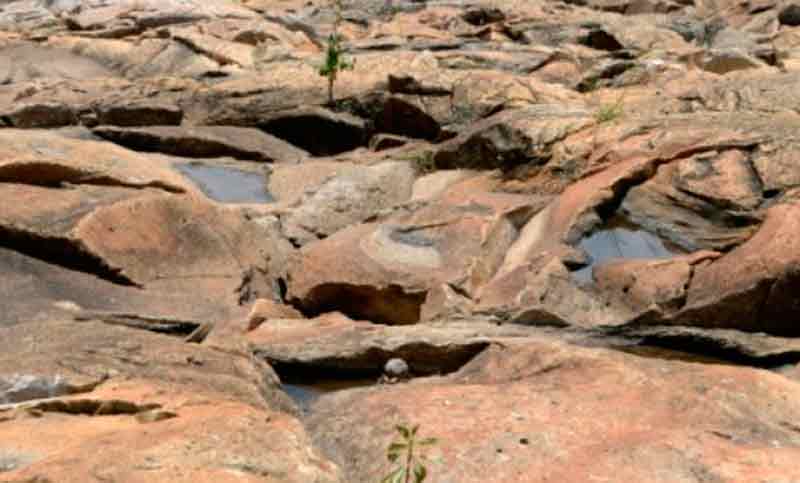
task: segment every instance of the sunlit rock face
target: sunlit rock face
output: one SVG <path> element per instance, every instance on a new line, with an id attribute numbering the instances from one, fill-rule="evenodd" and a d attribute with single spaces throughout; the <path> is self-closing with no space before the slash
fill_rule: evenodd
<path id="1" fill-rule="evenodd" d="M 398 427 L 419 427 L 417 436 L 438 438 L 424 463 L 428 481 L 445 483 L 545 481 L 797 481 L 798 365 L 800 170 L 800 38 L 797 6 L 760 0 L 735 3 L 644 0 L 413 2 L 374 0 L 5 0 L 0 7 L 0 473 L 4 481 L 373 483 L 402 468 L 385 456 Z M 328 55 L 337 68 L 319 70 Z"/>

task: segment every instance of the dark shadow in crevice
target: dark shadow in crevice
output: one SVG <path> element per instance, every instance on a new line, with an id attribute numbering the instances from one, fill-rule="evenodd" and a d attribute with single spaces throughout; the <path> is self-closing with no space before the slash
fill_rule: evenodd
<path id="1" fill-rule="evenodd" d="M 776 369 L 786 365 L 800 364 L 800 350 L 777 351 L 772 353 L 759 354 L 749 351 L 747 347 L 709 334 L 703 334 L 700 330 L 683 333 L 668 333 L 669 328 L 662 330 L 655 328 L 643 328 L 630 331 L 625 328 L 606 331 L 606 335 L 621 336 L 631 342 L 608 347 L 612 349 L 644 357 L 671 360 L 680 360 L 691 362 L 734 365 L 766 369 Z"/>
<path id="2" fill-rule="evenodd" d="M 121 269 L 111 267 L 100 257 L 87 251 L 79 240 L 70 240 L 63 238 L 39 236 L 22 230 L 17 230 L 7 226 L 0 226 L 0 247 L 9 249 L 36 259 L 71 270 L 90 274 L 115 284 L 141 288 L 141 286 L 121 273 Z"/>
<path id="3" fill-rule="evenodd" d="M 11 164 L 0 167 L 0 183 L 13 183 L 55 188 L 60 188 L 66 184 L 104 186 L 139 189 L 150 188 L 160 189 L 172 193 L 184 193 L 185 191 L 182 187 L 174 186 L 158 181 L 153 181 L 143 184 L 130 183 L 108 176 L 99 175 L 90 173 L 56 163 L 46 162 L 27 162 L 16 164 Z"/>
<path id="4" fill-rule="evenodd" d="M 392 325 L 408 325 L 417 323 L 420 319 L 421 307 L 426 300 L 427 292 L 408 292 L 402 287 L 395 285 L 380 288 L 372 286 L 340 283 L 330 283 L 317 286 L 302 301 L 296 300 L 290 300 L 291 304 L 298 308 L 303 314 L 309 317 L 314 317 L 323 313 L 337 311 L 342 313 L 355 320 L 368 320 L 374 323 Z"/>
<path id="5" fill-rule="evenodd" d="M 88 311 L 75 317 L 75 320 L 80 321 L 98 320 L 109 325 L 117 325 L 129 328 L 143 330 L 159 334 L 185 338 L 190 337 L 201 340 L 192 340 L 192 342 L 201 342 L 208 334 L 208 330 L 204 333 L 197 332 L 204 326 L 199 322 L 180 320 L 167 317 L 158 317 L 123 313 L 103 312 L 98 312 Z"/>
<path id="6" fill-rule="evenodd" d="M 347 152 L 367 145 L 367 137 L 363 126 L 356 123 L 346 122 L 335 117 L 312 113 L 301 113 L 297 114 L 289 114 L 261 123 L 258 127 L 265 132 L 305 150 L 313 156 L 331 156 Z"/>
<path id="7" fill-rule="evenodd" d="M 375 385 L 380 383 L 386 363 L 391 359 L 403 359 L 409 366 L 409 378 L 437 375 L 446 375 L 457 371 L 490 346 L 490 342 L 478 341 L 458 345 L 443 346 L 422 342 L 412 342 L 390 349 L 371 347 L 355 354 L 351 353 L 341 356 L 333 356 L 305 361 L 286 359 L 278 359 L 257 351 L 254 355 L 267 361 L 279 376 L 287 392 L 303 410 L 307 410 L 309 405 L 319 396 L 331 392 Z"/>

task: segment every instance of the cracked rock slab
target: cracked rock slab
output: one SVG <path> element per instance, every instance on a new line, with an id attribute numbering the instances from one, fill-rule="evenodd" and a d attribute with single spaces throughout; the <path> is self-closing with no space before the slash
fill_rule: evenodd
<path id="1" fill-rule="evenodd" d="M 142 331 L 110 326 L 94 321 L 80 323 L 53 320 L 28 323 L 4 330 L 0 360 L 0 375 L 15 371 L 59 375 L 66 380 L 106 377 L 104 383 L 83 393 L 0 407 L 0 462 L 5 462 L 3 478 L 13 481 L 42 480 L 72 482 L 106 479 L 121 481 L 229 482 L 238 481 L 302 483 L 308 482 L 337 483 L 344 481 L 335 465 L 316 452 L 300 421 L 286 411 L 291 407 L 269 368 L 243 353 L 221 352 Z"/>

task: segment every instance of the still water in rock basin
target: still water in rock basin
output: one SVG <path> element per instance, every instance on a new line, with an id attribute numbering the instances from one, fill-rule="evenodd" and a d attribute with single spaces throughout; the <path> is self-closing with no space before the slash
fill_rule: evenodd
<path id="1" fill-rule="evenodd" d="M 369 378 L 371 379 L 342 379 L 318 380 L 302 383 L 283 384 L 283 389 L 295 402 L 304 412 L 307 412 L 315 400 L 324 395 L 332 392 L 356 388 L 372 386 L 377 383 L 377 379 Z"/>
<path id="2" fill-rule="evenodd" d="M 669 258 L 681 254 L 680 250 L 666 243 L 657 236 L 634 225 L 623 218 L 616 217 L 610 220 L 601 228 L 582 239 L 578 246 L 590 256 L 590 264 L 571 273 L 580 282 L 587 283 L 592 281 L 592 271 L 594 266 L 612 259 L 658 259 Z"/>
<path id="3" fill-rule="evenodd" d="M 213 200 L 225 203 L 270 203 L 275 201 L 274 197 L 270 194 L 266 187 L 266 180 L 263 174 L 238 169 L 224 166 L 210 166 L 198 164 L 179 164 L 175 167 L 193 182 L 204 193 Z"/>

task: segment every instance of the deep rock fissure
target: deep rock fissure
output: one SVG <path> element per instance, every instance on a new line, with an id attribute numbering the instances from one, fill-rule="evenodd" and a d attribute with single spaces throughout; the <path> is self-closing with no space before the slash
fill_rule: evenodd
<path id="1" fill-rule="evenodd" d="M 732 365 L 742 366 L 773 370 L 786 365 L 792 365 L 800 363 L 800 351 L 791 351 L 761 356 L 750 355 L 737 348 L 728 346 L 711 338 L 705 339 L 692 336 L 674 336 L 670 337 L 658 336 L 646 336 L 641 338 L 637 344 L 621 348 L 612 346 L 613 349 L 648 357 L 663 359 L 671 359 L 670 354 L 685 354 L 688 362 L 724 363 Z M 628 349 L 654 349 L 667 350 L 661 358 L 656 351 L 651 353 L 654 355 L 645 355 Z"/>
<path id="2" fill-rule="evenodd" d="M 291 116 L 282 117 L 260 123 L 257 127 L 266 133 L 283 140 L 308 152 L 313 156 L 331 156 L 351 151 L 357 148 L 367 146 L 367 137 L 364 131 L 356 126 L 319 115 L 309 114 L 299 114 Z"/>
<path id="3" fill-rule="evenodd" d="M 94 129 L 94 133 L 108 141 L 132 150 L 142 152 L 154 152 L 189 158 L 204 158 L 231 157 L 239 160 L 259 162 L 272 162 L 273 160 L 261 152 L 237 146 L 235 142 L 228 142 L 211 138 L 193 137 L 188 133 L 184 139 L 179 135 L 160 135 L 142 130 L 116 130 L 102 126 Z"/>
<path id="4" fill-rule="evenodd" d="M 96 312 L 87 311 L 76 316 L 76 321 L 82 321 L 99 320 L 104 323 L 112 325 L 118 325 L 130 328 L 144 330 L 160 334 L 183 337 L 187 337 L 194 334 L 203 324 L 197 322 L 174 319 L 165 317 L 149 316 L 137 314 Z"/>
<path id="5" fill-rule="evenodd" d="M 489 341 L 476 341 L 471 343 L 441 346 L 422 342 L 407 343 L 395 348 L 371 347 L 359 352 L 308 360 L 301 360 L 277 357 L 264 351 L 254 350 L 255 356 L 269 363 L 278 375 L 284 386 L 288 386 L 290 396 L 304 398 L 298 389 L 318 394 L 311 399 L 324 393 L 378 384 L 383 373 L 386 362 L 395 358 L 403 359 L 409 365 L 409 378 L 451 374 L 459 370 L 491 345 Z M 310 401 L 298 401 L 301 406 Z"/>
<path id="6" fill-rule="evenodd" d="M 800 363 L 800 350 L 789 350 L 760 354 L 754 352 L 746 347 L 710 334 L 704 334 L 702 329 L 693 330 L 689 333 L 670 333 L 671 326 L 644 326 L 627 326 L 603 329 L 596 335 L 601 339 L 616 340 L 613 344 L 602 344 L 607 348 L 645 357 L 659 359 L 677 359 L 692 362 L 718 363 L 772 370 Z"/>
<path id="7" fill-rule="evenodd" d="M 19 163 L 0 167 L 0 183 L 12 183 L 46 187 L 59 188 L 66 184 L 79 185 L 89 185 L 140 189 L 151 188 L 160 189 L 170 193 L 185 193 L 184 188 L 157 181 L 152 181 L 144 184 L 130 183 L 108 176 L 104 176 L 83 172 L 61 164 L 44 162 Z"/>
<path id="8" fill-rule="evenodd" d="M 293 383 L 319 379 L 325 380 L 336 379 L 359 379 L 382 376 L 385 363 L 394 358 L 401 358 L 407 362 L 411 373 L 416 377 L 448 374 L 456 371 L 491 345 L 489 341 L 476 341 L 471 343 L 441 346 L 423 342 L 411 342 L 395 348 L 370 347 L 360 352 L 308 360 L 284 359 L 256 350 L 255 355 L 267 361 L 285 382 Z"/>
<path id="9" fill-rule="evenodd" d="M 89 274 L 118 285 L 141 288 L 141 286 L 123 274 L 120 269 L 109 266 L 107 262 L 98 256 L 87 251 L 79 240 L 69 240 L 64 238 L 40 236 L 32 233 L 6 226 L 0 226 L 0 247 L 5 248 L 42 261 L 68 269 Z"/>
<path id="10" fill-rule="evenodd" d="M 18 408 L 22 408 L 30 411 L 53 412 L 74 415 L 103 416 L 124 415 L 134 415 L 156 409 L 160 409 L 161 405 L 156 403 L 138 404 L 123 400 L 75 399 L 48 399 L 35 402 L 18 404 L 7 407 L 0 407 L 0 411 Z"/>

